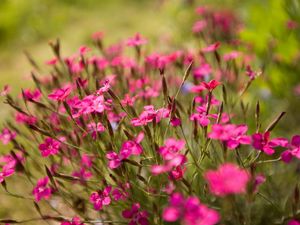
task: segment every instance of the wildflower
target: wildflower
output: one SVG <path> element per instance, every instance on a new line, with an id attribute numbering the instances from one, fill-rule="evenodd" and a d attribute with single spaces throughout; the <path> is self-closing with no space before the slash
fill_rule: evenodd
<path id="1" fill-rule="evenodd" d="M 7 128 L 3 128 L 3 129 L 0 135 L 0 139 L 4 145 L 6 145 L 12 140 L 14 140 L 17 134 L 15 131 L 12 131 Z"/>
<path id="2" fill-rule="evenodd" d="M 81 183 L 83 183 L 92 177 L 93 174 L 91 174 L 93 173 L 87 170 L 83 167 L 80 168 L 80 169 L 73 172 L 72 175 L 73 176 L 79 178 Z"/>
<path id="3" fill-rule="evenodd" d="M 177 153 L 185 147 L 185 141 L 183 140 L 177 140 L 173 138 L 170 138 L 165 141 L 165 145 L 159 148 L 159 152 L 161 156 L 162 156 L 164 160 L 170 160 L 172 159 L 177 155 L 179 154 Z"/>
<path id="4" fill-rule="evenodd" d="M 292 137 L 291 143 L 288 150 L 286 150 L 281 154 L 281 158 L 284 162 L 288 163 L 293 159 L 291 158 L 295 157 L 299 159 L 300 159 L 300 135 L 296 135 Z"/>
<path id="5" fill-rule="evenodd" d="M 128 219 L 132 220 L 128 223 L 131 225 L 147 225 L 149 224 L 148 219 L 148 212 L 144 210 L 142 212 L 140 209 L 140 204 L 138 203 L 134 203 L 131 208 L 132 209 L 127 209 L 123 211 L 122 212 L 122 216 L 127 219 Z"/>
<path id="6" fill-rule="evenodd" d="M 75 216 L 74 216 L 71 221 L 65 221 L 61 222 L 61 224 L 59 225 L 84 225 L 83 221 L 82 223 L 79 217 Z"/>
<path id="7" fill-rule="evenodd" d="M 101 124 L 103 123 L 98 122 L 97 125 L 95 122 L 91 122 L 93 123 L 90 123 L 87 125 L 88 133 L 90 133 L 93 139 L 96 139 L 97 137 L 97 133 L 100 133 L 105 131 L 105 127 Z"/>
<path id="8" fill-rule="evenodd" d="M 52 65 L 56 65 L 58 61 L 59 60 L 55 57 L 56 58 L 53 58 L 45 62 L 45 64 L 52 66 Z"/>
<path id="9" fill-rule="evenodd" d="M 143 45 L 147 43 L 147 40 L 142 37 L 138 32 L 134 37 L 128 39 L 127 42 L 127 46 L 138 46 Z"/>
<path id="10" fill-rule="evenodd" d="M 67 86 L 67 87 L 56 89 L 50 94 L 48 96 L 49 99 L 57 101 L 65 101 L 68 96 L 70 95 L 71 91 L 71 87 Z"/>
<path id="11" fill-rule="evenodd" d="M 190 120 L 195 121 L 197 121 L 200 125 L 204 127 L 208 126 L 208 125 L 210 122 L 211 121 L 207 118 L 209 117 L 206 113 L 206 107 L 200 106 L 196 108 L 197 112 L 198 113 L 194 113 L 190 116 Z"/>
<path id="12" fill-rule="evenodd" d="M 196 34 L 201 32 L 206 28 L 207 24 L 208 23 L 204 20 L 202 20 L 195 22 L 195 23 L 192 28 L 192 32 Z"/>
<path id="13" fill-rule="evenodd" d="M 48 137 L 43 141 L 45 142 L 39 145 L 39 150 L 40 150 L 43 157 L 48 157 L 50 155 L 56 155 L 58 153 L 60 146 L 60 142 L 56 140 L 49 137 Z"/>
<path id="14" fill-rule="evenodd" d="M 226 54 L 223 55 L 224 62 L 225 61 L 229 61 L 237 58 L 240 54 L 240 53 L 236 51 L 231 51 L 233 52 L 230 52 Z"/>
<path id="15" fill-rule="evenodd" d="M 287 225 L 300 225 L 300 222 L 298 220 L 294 219 L 291 220 L 290 219 Z"/>
<path id="16" fill-rule="evenodd" d="M 216 42 L 216 43 L 210 45 L 202 49 L 202 52 L 208 53 L 206 52 L 212 52 L 216 51 L 219 47 L 220 46 L 220 42 Z"/>
<path id="17" fill-rule="evenodd" d="M 2 88 L 4 89 L 0 92 L 0 96 L 7 96 L 5 95 L 9 94 L 10 90 L 11 92 L 11 87 L 8 85 L 6 85 Z"/>
<path id="18" fill-rule="evenodd" d="M 211 92 L 212 91 L 218 86 L 221 84 L 221 83 L 215 80 L 212 80 L 207 83 L 208 82 L 202 82 L 203 86 L 208 90 Z"/>
<path id="19" fill-rule="evenodd" d="M 41 92 L 37 89 L 32 91 L 28 89 L 24 89 L 22 93 L 24 98 L 29 101 L 37 101 L 39 100 L 41 96 Z"/>
<path id="20" fill-rule="evenodd" d="M 94 207 L 94 209 L 98 211 L 98 210 L 102 210 L 103 206 L 106 206 L 110 204 L 111 203 L 111 199 L 110 194 L 112 189 L 111 186 L 106 186 L 103 191 L 99 190 L 98 192 L 93 192 L 90 197 L 90 202 L 93 203 Z"/>
<path id="21" fill-rule="evenodd" d="M 17 112 L 15 117 L 15 121 L 18 123 L 26 123 L 24 124 L 32 125 L 36 123 L 37 122 L 37 118 L 33 116 L 27 115 L 20 112 Z"/>
<path id="22" fill-rule="evenodd" d="M 289 141 L 284 138 L 275 138 L 270 140 L 270 132 L 267 132 L 262 134 L 260 133 L 256 133 L 252 135 L 252 145 L 255 149 L 260 150 L 269 155 L 270 155 L 274 154 L 275 150 L 273 149 L 278 146 L 287 147 Z"/>
<path id="23" fill-rule="evenodd" d="M 213 225 L 218 223 L 220 219 L 219 214 L 214 210 L 209 208 L 203 204 L 201 204 L 197 197 L 189 197 L 186 199 L 179 193 L 175 193 L 171 195 L 169 201 L 169 205 L 164 209 L 162 217 L 165 221 L 170 222 L 175 222 L 179 220 L 185 225 Z"/>
<path id="24" fill-rule="evenodd" d="M 114 169 L 119 167 L 121 165 L 121 161 L 123 160 L 118 154 L 112 151 L 109 151 L 106 155 L 106 157 L 109 161 L 108 165 L 110 169 Z"/>
<path id="25" fill-rule="evenodd" d="M 48 186 L 49 180 L 49 179 L 50 178 L 46 177 L 38 180 L 37 184 L 33 190 L 33 192 L 32 192 L 35 197 L 35 201 L 38 202 L 42 199 L 49 199 L 51 197 L 52 193 L 52 189 Z"/>
<path id="26" fill-rule="evenodd" d="M 99 31 L 92 34 L 92 39 L 95 40 L 102 40 L 104 36 L 104 32 Z"/>
<path id="27" fill-rule="evenodd" d="M 250 177 L 247 171 L 241 169 L 237 166 L 233 164 L 229 163 L 225 163 L 218 168 L 218 170 L 214 171 L 210 170 L 206 172 L 204 176 L 205 178 L 208 182 L 210 190 L 214 195 L 220 196 L 222 197 L 231 194 L 236 194 L 245 193 L 247 184 L 250 179 Z"/>
<path id="28" fill-rule="evenodd" d="M 195 78 L 202 78 L 202 79 L 207 76 L 211 74 L 212 70 L 211 66 L 207 63 L 205 63 L 200 66 L 194 69 L 193 74 Z"/>
<path id="29" fill-rule="evenodd" d="M 15 169 L 10 167 L 4 166 L 2 169 L 2 171 L 0 171 L 0 183 L 2 183 L 5 179 L 5 178 L 10 176 L 14 174 L 15 170 Z"/>
<path id="30" fill-rule="evenodd" d="M 245 125 L 239 125 L 237 126 L 233 124 L 229 124 L 223 125 L 219 124 L 215 124 L 212 126 L 212 130 L 208 135 L 210 138 L 220 140 L 226 143 L 226 145 L 229 149 L 233 149 L 237 148 L 240 144 L 248 145 L 251 144 L 251 138 L 245 134 L 249 128 Z"/>

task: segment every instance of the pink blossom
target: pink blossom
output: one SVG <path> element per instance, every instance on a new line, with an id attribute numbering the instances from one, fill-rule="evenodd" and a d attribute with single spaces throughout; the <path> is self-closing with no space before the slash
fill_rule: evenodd
<path id="1" fill-rule="evenodd" d="M 14 167 L 4 166 L 2 169 L 2 171 L 0 171 L 0 183 L 2 183 L 5 179 L 5 178 L 10 176 L 14 174 L 15 170 L 15 169 Z"/>
<path id="2" fill-rule="evenodd" d="M 36 117 L 27 115 L 20 112 L 17 112 L 15 117 L 15 121 L 18 123 L 24 123 L 30 125 L 32 125 L 36 123 L 37 122 L 37 118 Z"/>
<path id="3" fill-rule="evenodd" d="M 223 55 L 224 62 L 225 61 L 229 61 L 237 58 L 240 54 L 238 51 L 234 51 L 230 52 L 226 54 Z"/>
<path id="4" fill-rule="evenodd" d="M 48 157 L 50 155 L 56 155 L 58 153 L 60 146 L 60 142 L 56 140 L 49 137 L 48 137 L 43 141 L 45 142 L 39 145 L 39 150 L 40 150 L 43 157 Z"/>
<path id="5" fill-rule="evenodd" d="M 93 203 L 94 207 L 94 209 L 98 211 L 98 210 L 102 210 L 103 206 L 105 206 L 110 205 L 111 201 L 110 192 L 111 194 L 112 187 L 110 186 L 106 186 L 103 191 L 100 190 L 96 192 L 93 192 L 90 197 L 90 202 Z"/>
<path id="6" fill-rule="evenodd" d="M 291 158 L 295 157 L 299 159 L 300 159 L 300 135 L 296 135 L 292 137 L 291 144 L 287 147 L 289 147 L 289 149 L 285 151 L 281 154 L 281 158 L 284 162 L 288 163 L 293 159 Z"/>
<path id="7" fill-rule="evenodd" d="M 83 221 L 82 223 L 79 217 L 75 216 L 74 216 L 71 221 L 65 221 L 61 222 L 61 224 L 59 225 L 84 225 Z"/>
<path id="8" fill-rule="evenodd" d="M 96 31 L 98 32 L 93 33 L 91 37 L 92 37 L 93 40 L 102 40 L 104 36 L 104 32 L 100 31 Z"/>
<path id="9" fill-rule="evenodd" d="M 195 68 L 193 72 L 194 77 L 197 78 L 202 78 L 202 79 L 207 76 L 211 74 L 212 70 L 211 66 L 207 63 L 205 63 L 200 66 Z"/>
<path id="10" fill-rule="evenodd" d="M 29 89 L 24 89 L 22 93 L 24 98 L 29 101 L 37 101 L 39 100 L 41 96 L 41 92 L 37 89 L 36 89 L 32 91 Z"/>
<path id="11" fill-rule="evenodd" d="M 109 151 L 106 155 L 106 157 L 109 161 L 108 165 L 110 169 L 114 169 L 117 168 L 121 165 L 121 161 L 124 159 L 122 158 L 116 153 L 112 151 Z"/>
<path id="12" fill-rule="evenodd" d="M 11 87 L 8 85 L 6 85 L 2 88 L 4 89 L 0 92 L 0 96 L 7 96 L 5 95 L 9 94 L 10 90 L 11 92 Z"/>
<path id="13" fill-rule="evenodd" d="M 3 129 L 0 135 L 0 139 L 4 145 L 7 145 L 10 141 L 14 140 L 17 134 L 15 131 L 12 131 L 7 128 L 3 128 Z"/>
<path id="14" fill-rule="evenodd" d="M 71 88 L 72 87 L 68 86 L 67 87 L 56 89 L 50 94 L 48 96 L 49 99 L 57 101 L 65 101 L 68 96 L 69 96 L 71 92 Z"/>
<path id="15" fill-rule="evenodd" d="M 170 122 L 170 124 L 174 127 L 180 126 L 182 123 L 181 124 L 181 119 L 174 117 L 173 117 Z"/>
<path id="16" fill-rule="evenodd" d="M 206 52 L 205 53 L 209 52 L 213 52 L 217 50 L 221 44 L 219 43 L 221 42 L 217 42 L 215 43 L 210 45 L 202 49 L 202 52 Z"/>
<path id="17" fill-rule="evenodd" d="M 89 123 L 87 126 L 88 132 L 88 134 L 89 132 L 94 140 L 97 138 L 97 133 L 100 133 L 105 131 L 105 127 L 101 124 L 103 123 L 98 122 L 97 125 L 95 122 L 91 122 L 93 123 Z"/>
<path id="18" fill-rule="evenodd" d="M 193 26 L 192 29 L 193 33 L 199 33 L 203 31 L 206 27 L 207 26 L 207 22 L 204 20 L 199 20 L 201 21 L 196 21 Z"/>
<path id="19" fill-rule="evenodd" d="M 203 106 L 199 106 L 196 108 L 197 112 L 198 113 L 194 113 L 190 116 L 190 120 L 195 121 L 197 121 L 200 125 L 204 127 L 208 126 L 209 122 L 210 124 L 209 115 L 206 114 L 206 107 Z"/>
<path id="20" fill-rule="evenodd" d="M 231 194 L 236 194 L 245 193 L 246 191 L 247 184 L 250 179 L 250 176 L 247 171 L 244 170 L 233 164 L 229 163 L 226 163 L 222 165 L 218 168 L 219 169 L 214 171 L 212 170 L 207 171 L 204 176 L 207 181 L 209 185 L 210 191 L 215 195 L 223 197 L 224 196 Z"/>
<path id="21" fill-rule="evenodd" d="M 165 108 L 163 108 L 156 110 L 155 111 L 154 106 L 150 105 L 149 106 L 145 106 L 143 111 L 138 118 L 135 118 L 131 120 L 131 124 L 134 126 L 142 126 L 147 125 L 147 124 L 152 122 L 155 118 L 155 120 L 157 123 L 161 121 L 160 120 L 164 118 L 168 118 L 170 115 L 170 110 Z"/>
<path id="22" fill-rule="evenodd" d="M 45 64 L 49 65 L 53 66 L 51 65 L 56 65 L 58 61 L 59 60 L 55 57 L 56 58 L 53 58 L 45 62 Z"/>
<path id="23" fill-rule="evenodd" d="M 221 83 L 215 80 L 212 80 L 208 82 L 202 82 L 203 86 L 208 90 L 211 92 L 212 91 L 218 86 L 221 84 Z"/>
<path id="24" fill-rule="evenodd" d="M 252 145 L 255 149 L 260 150 L 269 155 L 270 155 L 274 154 L 275 150 L 273 149 L 278 146 L 285 147 L 287 147 L 288 143 L 288 140 L 284 138 L 275 138 L 270 140 L 270 132 L 267 132 L 262 134 L 260 133 L 256 133 L 252 135 Z"/>
<path id="25" fill-rule="evenodd" d="M 288 225 L 300 225 L 300 222 L 298 220 L 294 219 L 290 220 L 289 221 L 287 224 Z"/>
<path id="26" fill-rule="evenodd" d="M 48 199 L 50 198 L 52 193 L 52 189 L 48 186 L 49 180 L 49 178 L 48 177 L 44 177 L 46 178 L 39 179 L 36 186 L 35 187 L 32 192 L 35 197 L 35 201 L 38 202 L 42 199 Z"/>
<path id="27" fill-rule="evenodd" d="M 122 216 L 127 219 L 130 219 L 129 225 L 147 225 L 149 224 L 148 219 L 148 212 L 144 210 L 140 210 L 140 204 L 138 203 L 134 203 L 131 208 L 132 209 L 127 209 L 123 211 L 122 212 Z"/>
<path id="28" fill-rule="evenodd" d="M 73 176 L 79 178 L 81 183 L 83 183 L 88 180 L 93 176 L 92 172 L 91 172 L 87 170 L 83 167 L 80 168 L 80 169 L 73 172 L 72 175 Z"/>
<path id="29" fill-rule="evenodd" d="M 175 222 L 179 220 L 185 225 L 213 225 L 218 223 L 220 219 L 219 214 L 214 210 L 209 208 L 203 204 L 201 204 L 197 197 L 189 197 L 185 199 L 180 193 L 174 193 L 169 200 L 169 205 L 164 209 L 162 217 L 165 221 L 170 222 Z"/>
<path id="30" fill-rule="evenodd" d="M 143 45 L 147 43 L 147 40 L 142 37 L 138 32 L 134 37 L 128 39 L 127 42 L 127 46 L 138 46 Z"/>
<path id="31" fill-rule="evenodd" d="M 159 150 L 158 150 L 160 154 L 163 158 L 165 160 L 170 160 L 176 156 L 179 152 L 179 151 L 184 149 L 185 145 L 185 141 L 183 140 L 177 140 L 173 138 L 170 138 L 165 141 L 165 145 L 159 148 Z"/>

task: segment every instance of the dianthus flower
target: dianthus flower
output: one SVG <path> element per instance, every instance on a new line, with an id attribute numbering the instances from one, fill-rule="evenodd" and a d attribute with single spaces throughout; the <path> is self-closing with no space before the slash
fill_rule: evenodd
<path id="1" fill-rule="evenodd" d="M 111 186 L 106 186 L 102 192 L 102 190 L 96 191 L 98 192 L 93 192 L 90 197 L 90 202 L 93 203 L 95 211 L 96 210 L 102 210 L 103 206 L 109 205 L 111 203 L 111 199 L 110 195 L 112 188 Z"/>
<path id="2" fill-rule="evenodd" d="M 161 156 L 162 156 L 164 160 L 170 160 L 174 158 L 178 153 L 179 151 L 184 149 L 185 145 L 185 141 L 183 140 L 177 140 L 173 138 L 170 138 L 165 141 L 165 145 L 159 148 L 159 152 Z"/>
<path id="3" fill-rule="evenodd" d="M 223 197 L 224 196 L 231 194 L 236 194 L 245 193 L 246 191 L 247 184 L 250 179 L 250 176 L 247 171 L 244 170 L 233 164 L 229 163 L 226 163 L 222 165 L 218 168 L 219 169 L 214 171 L 212 170 L 207 171 L 204 176 L 205 178 L 208 182 L 210 191 L 215 195 Z"/>
<path id="4" fill-rule="evenodd" d="M 23 92 L 23 96 L 26 100 L 31 101 L 37 101 L 39 100 L 41 96 L 41 92 L 37 89 L 32 91 L 28 89 L 25 89 Z"/>
<path id="5" fill-rule="evenodd" d="M 275 150 L 273 149 L 278 146 L 285 147 L 287 147 L 288 143 L 288 140 L 284 138 L 278 138 L 270 139 L 270 132 L 266 132 L 262 134 L 260 133 L 256 133 L 252 135 L 252 144 L 255 149 L 260 150 L 269 155 L 270 155 L 274 154 Z"/>
<path id="6" fill-rule="evenodd" d="M 60 142 L 56 140 L 49 137 L 48 137 L 43 141 L 45 142 L 39 145 L 39 150 L 40 150 L 43 157 L 48 157 L 50 155 L 56 155 L 58 153 L 60 146 Z"/>
<path id="7" fill-rule="evenodd" d="M 212 126 L 212 130 L 208 135 L 209 138 L 223 141 L 229 149 L 234 149 L 238 147 L 241 144 L 247 145 L 251 144 L 251 138 L 245 134 L 247 131 L 248 127 L 245 125 L 239 125 L 229 124 L 223 125 L 219 124 L 215 124 Z"/>
<path id="8" fill-rule="evenodd" d="M 51 197 L 52 191 L 51 187 L 48 186 L 49 180 L 49 178 L 48 177 L 44 177 L 46 178 L 39 179 L 36 186 L 35 187 L 32 192 L 35 197 L 35 201 L 38 202 L 43 198 L 45 199 L 49 199 Z"/>
<path id="9" fill-rule="evenodd" d="M 140 204 L 138 203 L 134 203 L 131 208 L 131 209 L 124 210 L 122 213 L 122 216 L 127 219 L 130 219 L 129 225 L 147 225 L 149 224 L 148 219 L 148 212 L 144 210 L 140 210 Z"/>
<path id="10" fill-rule="evenodd" d="M 65 221 L 61 222 L 61 224 L 59 225 L 84 225 L 83 221 L 82 223 L 79 217 L 75 216 L 74 216 L 71 221 Z"/>
<path id="11" fill-rule="evenodd" d="M 4 145 L 6 145 L 12 140 L 14 140 L 17 134 L 15 131 L 12 131 L 7 128 L 3 128 L 3 129 L 0 135 L 0 139 Z"/>
<path id="12" fill-rule="evenodd" d="M 147 43 L 147 40 L 142 37 L 138 32 L 136 35 L 135 33 L 135 36 L 128 39 L 127 42 L 127 46 L 138 46 L 143 45 Z"/>
<path id="13" fill-rule="evenodd" d="M 87 125 L 88 133 L 90 133 L 93 139 L 95 140 L 97 137 L 97 133 L 100 133 L 105 131 L 105 127 L 101 124 L 103 123 L 98 122 L 97 124 L 94 122 L 92 122 Z"/>
<path id="14" fill-rule="evenodd" d="M 72 90 L 70 86 L 67 86 L 62 88 L 56 89 L 50 94 L 48 96 L 49 99 L 57 101 L 65 101 L 66 99 L 70 94 Z"/>
<path id="15" fill-rule="evenodd" d="M 284 162 L 288 163 L 293 159 L 291 158 L 295 157 L 299 159 L 300 159 L 300 135 L 296 135 L 292 137 L 291 144 L 289 145 L 289 149 L 285 151 L 281 154 L 281 158 Z"/>
<path id="16" fill-rule="evenodd" d="M 17 112 L 15 117 L 15 121 L 18 123 L 26 123 L 24 124 L 32 125 L 36 123 L 37 122 L 37 118 L 33 116 L 30 116 L 20 112 Z"/>
<path id="17" fill-rule="evenodd" d="M 213 225 L 218 223 L 220 219 L 219 214 L 214 210 L 209 208 L 203 204 L 201 204 L 197 197 L 189 197 L 186 199 L 179 193 L 174 193 L 170 198 L 168 206 L 164 210 L 162 216 L 164 220 L 168 222 L 172 222 L 181 221 L 183 225 Z"/>

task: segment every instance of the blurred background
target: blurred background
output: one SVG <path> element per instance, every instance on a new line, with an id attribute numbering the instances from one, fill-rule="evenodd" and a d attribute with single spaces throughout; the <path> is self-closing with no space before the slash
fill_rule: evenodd
<path id="1" fill-rule="evenodd" d="M 300 81 L 300 0 L 209 0 L 205 1 L 197 0 L 0 0 L 0 88 L 7 84 L 11 85 L 13 94 L 20 94 L 20 88 L 31 87 L 30 76 L 31 67 L 23 53 L 27 50 L 40 65 L 52 57 L 52 53 L 47 43 L 51 40 L 60 39 L 62 44 L 62 51 L 64 55 L 72 54 L 82 45 L 92 46 L 91 34 L 97 31 L 105 32 L 105 43 L 111 44 L 128 38 L 138 32 L 149 39 L 149 45 L 163 49 L 162 39 L 171 42 L 174 47 L 188 47 L 193 36 L 191 30 L 192 25 L 196 20 L 195 8 L 204 5 L 211 5 L 219 10 L 232 13 L 242 24 L 238 33 L 239 38 L 249 46 L 248 50 L 252 52 L 257 56 L 255 67 L 263 70 L 264 76 L 251 87 L 253 99 L 261 98 L 264 112 L 262 119 L 271 120 L 273 115 L 281 111 L 287 111 L 288 115 L 280 125 L 276 132 L 283 135 L 299 133 L 300 115 L 299 111 Z M 12 215 L 18 215 L 18 211 L 9 210 L 18 200 L 11 202 L 0 195 L 0 217 Z M 1 121 L 8 115 L 7 108 L 2 104 L 0 109 Z M 27 211 L 25 204 L 23 213 Z M 270 113 L 265 109 L 269 109 Z"/>

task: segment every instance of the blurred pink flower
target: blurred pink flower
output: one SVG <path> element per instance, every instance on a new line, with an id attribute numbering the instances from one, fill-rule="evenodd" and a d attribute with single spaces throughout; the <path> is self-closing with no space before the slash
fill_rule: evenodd
<path id="1" fill-rule="evenodd" d="M 35 187 L 32 192 L 35 197 L 35 201 L 38 202 L 42 199 L 48 199 L 50 198 L 52 193 L 52 189 L 48 186 L 49 180 L 49 178 L 48 177 L 44 177 L 46 178 L 39 179 L 36 186 Z"/>

